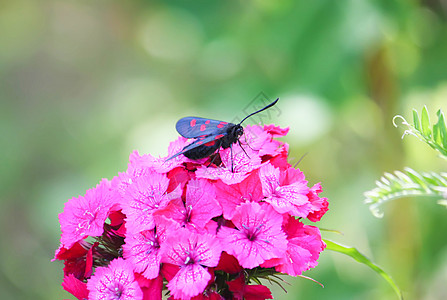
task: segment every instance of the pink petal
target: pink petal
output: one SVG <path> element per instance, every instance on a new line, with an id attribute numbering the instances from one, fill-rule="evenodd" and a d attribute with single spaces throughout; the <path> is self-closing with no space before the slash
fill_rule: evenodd
<path id="1" fill-rule="evenodd" d="M 236 208 L 236 212 L 232 220 L 237 229 L 222 227 L 218 233 L 218 237 L 222 240 L 223 249 L 229 254 L 235 256 L 243 268 L 252 268 L 258 266 L 268 259 L 280 257 L 284 254 L 287 246 L 287 241 L 284 233 L 281 228 L 283 217 L 279 214 L 268 204 L 262 205 L 252 202 L 242 204 Z"/>
<path id="2" fill-rule="evenodd" d="M 260 177 L 264 196 L 266 197 L 265 201 L 269 203 L 280 213 L 289 213 L 295 216 L 302 217 L 306 217 L 311 212 L 312 208 L 307 195 L 309 191 L 307 184 L 300 172 L 292 168 L 290 168 L 284 172 L 270 164 L 266 164 L 260 168 Z"/>
<path id="3" fill-rule="evenodd" d="M 263 198 L 261 185 L 257 171 L 253 171 L 248 177 L 241 182 L 237 184 L 228 185 L 219 180 L 215 185 L 216 187 L 216 198 L 222 207 L 223 211 L 223 214 L 226 219 L 231 220 L 234 214 L 236 207 L 242 203 L 249 201 L 250 202 L 259 202 Z"/>
<path id="4" fill-rule="evenodd" d="M 215 191 L 215 187 L 206 180 L 200 179 L 189 181 L 187 186 L 186 197 L 186 206 L 192 208 L 190 219 L 190 223 L 195 225 L 195 227 L 204 228 L 211 219 L 222 214 L 222 210 L 219 204 L 216 199 Z"/>
<path id="5" fill-rule="evenodd" d="M 166 237 L 163 227 L 157 227 L 157 232 L 150 230 L 143 231 L 136 234 L 128 234 L 125 240 L 125 244 L 123 246 L 123 256 L 133 265 L 136 272 L 142 273 L 143 276 L 149 279 L 155 278 L 159 275 L 161 256 L 160 251 L 159 253 L 160 244 Z"/>
<path id="6" fill-rule="evenodd" d="M 74 197 L 65 204 L 64 212 L 58 215 L 61 226 L 62 233 L 61 238 L 61 242 L 65 248 L 69 248 L 76 242 L 83 239 L 88 236 L 102 236 L 104 223 L 108 216 L 109 211 L 113 204 L 111 194 L 112 196 L 110 182 L 106 179 L 104 179 L 94 188 L 87 190 L 85 196 Z"/>
<path id="7" fill-rule="evenodd" d="M 203 292 L 211 278 L 211 276 L 207 270 L 199 265 L 188 265 L 178 271 L 172 280 L 167 284 L 168 289 L 171 291 L 171 295 L 178 299 L 188 299 L 199 294 Z"/>
<path id="8" fill-rule="evenodd" d="M 169 183 L 169 179 L 165 175 L 154 172 L 151 172 L 142 176 L 132 179 L 132 183 L 128 186 L 124 193 L 124 196 L 126 200 L 123 204 L 123 211 L 127 217 L 127 222 L 126 224 L 128 231 L 137 232 L 144 230 L 150 230 L 154 228 L 155 224 L 153 216 L 154 212 L 165 207 L 172 199 L 179 198 L 181 194 L 180 186 L 170 193 L 167 193 Z"/>
<path id="9" fill-rule="evenodd" d="M 110 262 L 111 263 L 106 267 L 100 267 L 96 268 L 95 273 L 87 282 L 87 287 L 90 293 L 89 296 L 89 300 L 111 299 L 118 298 L 124 300 L 142 300 L 142 292 L 138 284 L 135 280 L 131 264 L 121 258 L 118 258 Z"/>
<path id="10" fill-rule="evenodd" d="M 62 285 L 64 290 L 70 293 L 78 299 L 80 300 L 87 299 L 89 294 L 88 290 L 87 289 L 87 284 L 80 280 L 76 278 L 71 274 L 69 275 L 64 277 Z"/>
<path id="11" fill-rule="evenodd" d="M 222 162 L 222 166 L 213 168 L 214 167 L 209 167 L 203 166 L 196 171 L 196 176 L 199 178 L 205 178 L 213 180 L 219 179 L 228 184 L 232 184 L 239 183 L 249 176 L 250 172 L 261 167 L 261 160 L 256 151 L 254 151 L 247 147 L 243 151 L 239 145 L 233 144 L 232 147 L 233 149 L 231 153 L 231 148 L 220 150 L 220 154 Z"/>

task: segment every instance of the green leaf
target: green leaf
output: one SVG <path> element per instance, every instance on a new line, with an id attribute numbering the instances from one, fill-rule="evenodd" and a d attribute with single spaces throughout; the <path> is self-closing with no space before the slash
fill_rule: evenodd
<path id="1" fill-rule="evenodd" d="M 334 233 L 342 235 L 343 233 L 341 231 L 333 229 L 322 228 L 320 227 L 319 229 L 322 233 L 322 231 Z"/>
<path id="2" fill-rule="evenodd" d="M 428 111 L 425 105 L 422 111 L 420 119 L 417 110 L 413 110 L 413 124 L 409 124 L 403 116 L 397 115 L 393 118 L 393 124 L 397 127 L 396 122 L 397 118 L 402 120 L 401 125 L 407 127 L 404 133 L 404 136 L 409 134 L 413 135 L 417 137 L 421 140 L 440 153 L 442 158 L 447 159 L 447 128 L 444 115 L 440 109 L 437 113 L 438 120 L 436 124 L 431 127 Z"/>
<path id="3" fill-rule="evenodd" d="M 421 130 L 420 120 L 419 119 L 418 113 L 414 108 L 413 111 L 413 120 L 415 129 L 419 131 Z"/>
<path id="4" fill-rule="evenodd" d="M 430 123 L 429 116 L 426 106 L 424 106 L 422 111 L 421 120 L 421 127 L 423 135 L 427 137 L 431 137 Z"/>
<path id="5" fill-rule="evenodd" d="M 395 171 L 394 174 L 389 173 L 385 173 L 381 179 L 376 182 L 376 188 L 373 189 L 364 193 L 365 198 L 365 203 L 370 205 L 369 207 L 372 213 L 377 217 L 382 217 L 384 213 L 380 213 L 379 206 L 388 201 L 404 197 L 415 196 L 425 196 L 434 197 L 438 199 L 447 199 L 447 173 L 443 173 L 427 172 L 419 173 L 408 167 L 401 171 Z"/>
<path id="6" fill-rule="evenodd" d="M 447 148 L 447 127 L 445 122 L 445 118 L 443 112 L 440 110 L 438 110 L 437 114 L 438 118 L 438 122 L 437 123 L 439 130 L 440 137 L 442 145 L 445 148 Z"/>
<path id="7" fill-rule="evenodd" d="M 442 141 L 439 127 L 439 121 L 434 125 L 433 126 L 433 139 L 436 144 L 442 144 Z"/>
<path id="8" fill-rule="evenodd" d="M 342 245 L 326 239 L 323 239 L 327 246 L 327 250 L 331 250 L 337 252 L 347 255 L 359 262 L 366 265 L 377 273 L 385 279 L 394 290 L 399 299 L 403 299 L 402 293 L 390 275 L 389 275 L 378 266 L 372 262 L 372 261 L 362 254 L 355 248 Z"/>

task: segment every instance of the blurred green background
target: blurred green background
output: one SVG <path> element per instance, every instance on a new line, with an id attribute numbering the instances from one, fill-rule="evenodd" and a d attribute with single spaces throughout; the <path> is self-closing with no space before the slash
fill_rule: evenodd
<path id="1" fill-rule="evenodd" d="M 426 104 L 433 117 L 438 107 L 447 112 L 447 0 L 413 1 L 409 0 L 217 1 L 112 1 L 0 0 L 0 291 L 2 299 L 74 299 L 60 287 L 63 266 L 61 262 L 49 262 L 59 244 L 60 231 L 57 217 L 68 199 L 97 184 L 103 176 L 109 178 L 126 169 L 129 154 L 133 150 L 164 156 L 169 142 L 177 137 L 174 124 L 181 116 L 192 115 L 228 120 L 245 115 L 242 111 L 261 91 L 273 99 L 280 96 L 280 114 L 273 114 L 271 122 L 291 128 L 284 140 L 290 144 L 291 160 L 295 161 L 308 152 L 299 165 L 312 184 L 321 181 L 331 208 L 318 226 L 343 231 L 343 236 L 325 232 L 323 237 L 356 247 L 383 267 L 398 283 L 407 299 L 447 299 L 447 211 L 430 199 L 405 199 L 384 205 L 384 219 L 375 219 L 363 203 L 363 192 L 374 187 L 374 181 L 384 172 L 410 166 L 419 171 L 447 171 L 447 165 L 429 148 L 412 137 L 401 140 L 402 129 L 395 129 L 390 121 L 396 113 L 409 117 L 413 106 L 419 110 Z M 277 287 L 272 290 L 276 299 L 397 299 L 390 287 L 372 271 L 344 256 L 327 251 L 322 254 L 317 268 L 303 274 L 324 283 L 325 289 L 306 279 L 288 277 L 287 295 Z"/>

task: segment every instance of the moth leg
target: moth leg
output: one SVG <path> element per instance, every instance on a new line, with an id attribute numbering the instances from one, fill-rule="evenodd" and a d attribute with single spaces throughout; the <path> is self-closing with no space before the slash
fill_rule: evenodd
<path id="1" fill-rule="evenodd" d="M 247 136 L 244 134 L 245 141 L 245 145 L 247 145 L 250 149 L 254 151 L 254 150 L 249 144 L 247 140 Z M 241 145 L 240 141 L 238 140 L 239 141 L 239 145 Z"/>
<path id="2" fill-rule="evenodd" d="M 231 169 L 232 173 L 234 173 L 233 158 L 233 153 L 232 144 L 230 144 L 231 158 Z"/>
<path id="3" fill-rule="evenodd" d="M 222 147 L 219 147 L 217 151 L 214 155 L 212 159 L 211 158 L 209 165 L 208 163 L 207 168 L 211 166 L 211 165 L 215 160 L 217 156 L 220 152 L 220 148 Z"/>
<path id="4" fill-rule="evenodd" d="M 244 148 L 242 146 L 240 140 L 237 140 L 239 144 L 239 145 L 245 154 L 248 158 L 249 160 L 250 158 L 250 157 L 246 152 Z M 251 147 L 250 148 L 253 150 Z"/>

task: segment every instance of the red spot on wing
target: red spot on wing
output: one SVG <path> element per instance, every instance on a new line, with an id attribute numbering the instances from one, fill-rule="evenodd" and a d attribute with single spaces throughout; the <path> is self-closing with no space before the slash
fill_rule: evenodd
<path id="1" fill-rule="evenodd" d="M 204 143 L 201 141 L 200 140 L 197 144 L 201 145 L 202 144 Z"/>
<path id="2" fill-rule="evenodd" d="M 227 124 L 229 123 L 225 122 L 220 122 L 217 126 L 218 128 L 222 128 L 223 127 Z"/>
<path id="3" fill-rule="evenodd" d="M 190 126 L 193 127 L 196 125 L 196 119 L 192 119 L 190 122 Z"/>
<path id="4" fill-rule="evenodd" d="M 218 134 L 220 135 L 216 135 L 215 138 L 216 140 L 221 138 L 225 135 L 221 134 Z"/>
<path id="5" fill-rule="evenodd" d="M 206 125 L 204 124 L 203 123 L 200 127 L 200 131 L 204 131 L 206 129 Z"/>
<path id="6" fill-rule="evenodd" d="M 204 123 L 207 124 L 211 123 L 210 122 L 210 120 L 208 120 Z"/>
<path id="7" fill-rule="evenodd" d="M 215 143 L 215 141 L 211 141 L 207 143 L 206 142 L 205 146 L 213 146 Z"/>

